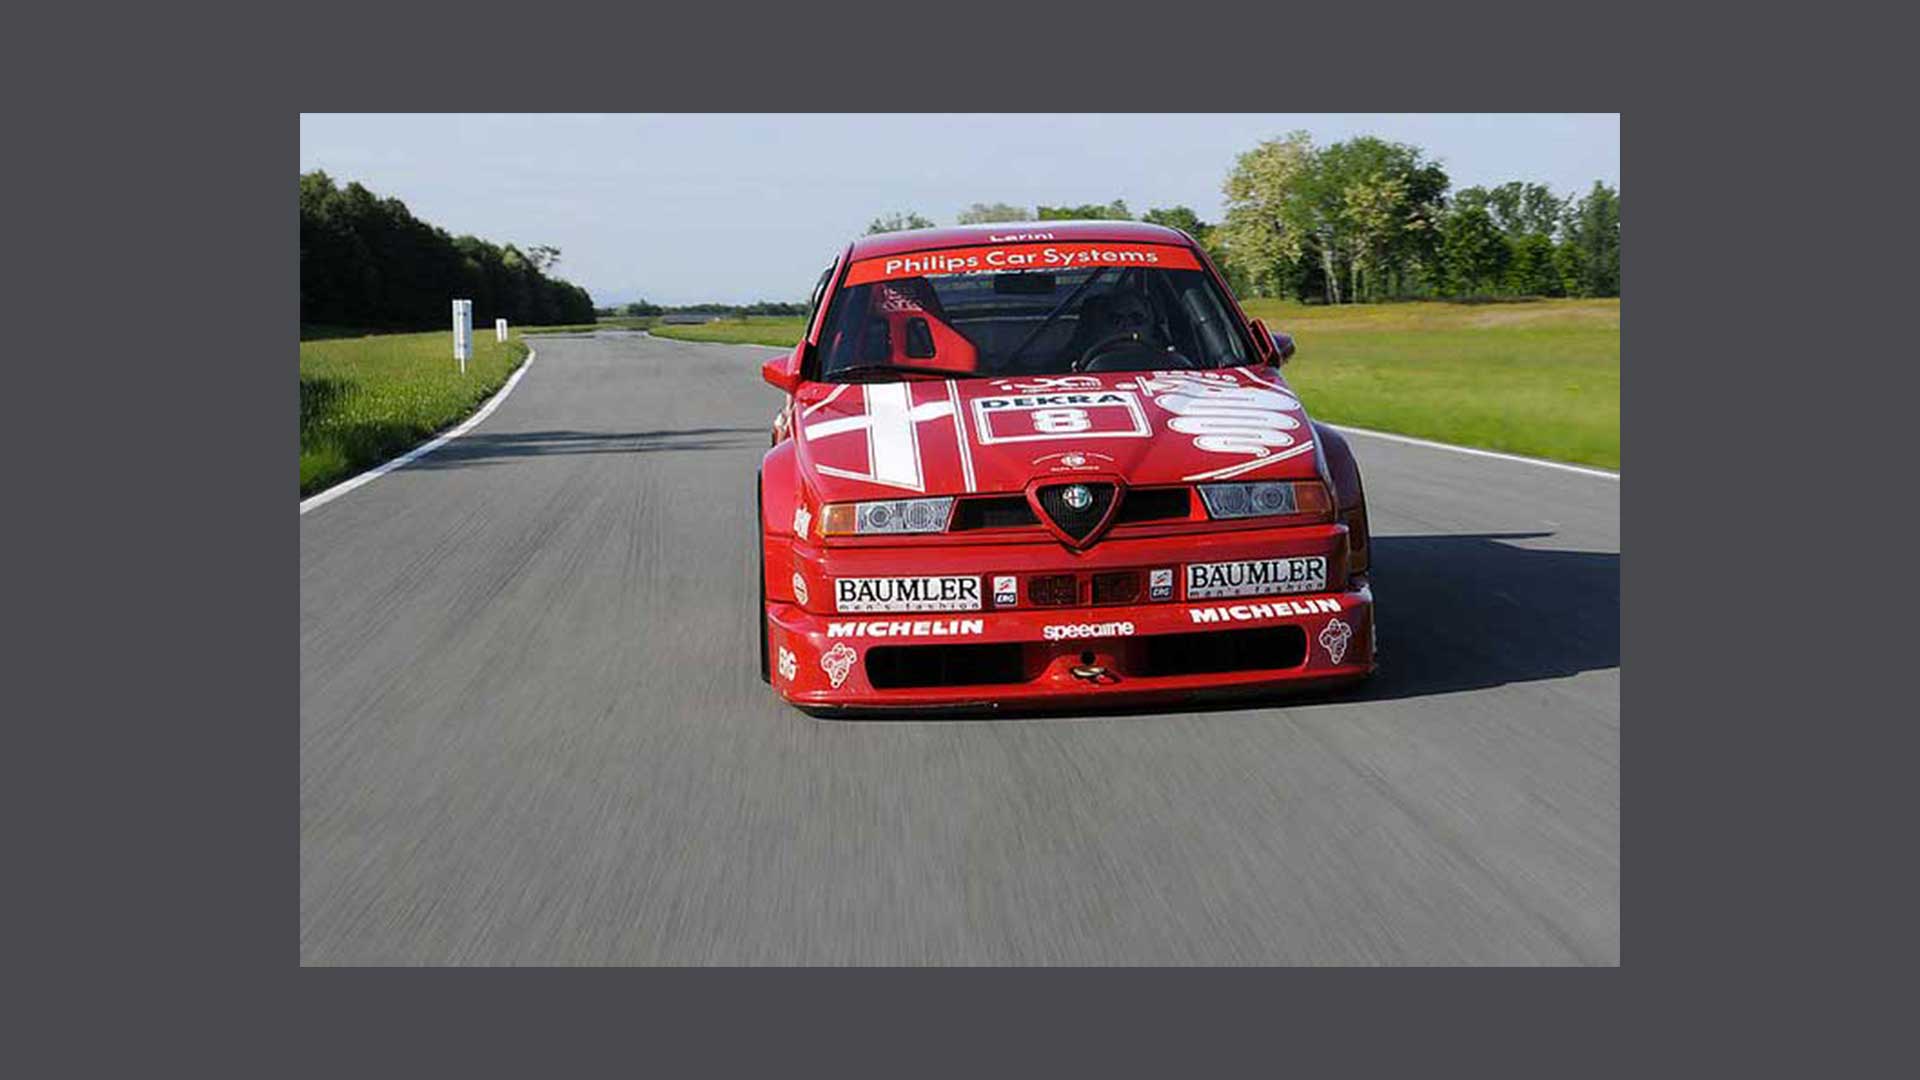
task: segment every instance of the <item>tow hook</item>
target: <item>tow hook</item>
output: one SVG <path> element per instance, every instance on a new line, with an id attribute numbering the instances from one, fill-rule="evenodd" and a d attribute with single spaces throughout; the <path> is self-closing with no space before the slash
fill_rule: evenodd
<path id="1" fill-rule="evenodd" d="M 1101 665 L 1088 663 L 1075 665 L 1069 669 L 1071 674 L 1076 678 L 1097 684 L 1114 683 L 1119 682 L 1119 677 L 1107 668 Z"/>

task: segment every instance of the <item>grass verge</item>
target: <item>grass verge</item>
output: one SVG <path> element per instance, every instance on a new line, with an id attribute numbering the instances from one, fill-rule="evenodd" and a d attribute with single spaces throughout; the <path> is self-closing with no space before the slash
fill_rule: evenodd
<path id="1" fill-rule="evenodd" d="M 654 336 L 681 340 L 741 344 L 767 345 L 790 348 L 805 334 L 805 321 L 804 317 L 749 316 L 742 318 L 731 318 L 703 324 L 657 324 L 649 330 Z"/>
<path id="2" fill-rule="evenodd" d="M 474 354 L 463 377 L 452 355 L 452 331 L 328 338 L 302 341 L 299 348 L 300 410 L 300 491 L 302 498 L 400 454 L 471 414 L 524 362 L 529 350 L 513 330 L 507 343 L 497 342 L 490 329 L 475 333 Z"/>
<path id="3" fill-rule="evenodd" d="M 1284 371 L 1316 419 L 1464 445 L 1615 469 L 1619 468 L 1620 300 L 1613 299 L 1474 304 L 1427 302 L 1329 308 L 1253 300 L 1245 307 L 1271 327 L 1294 334 L 1299 351 Z"/>
<path id="4" fill-rule="evenodd" d="M 608 329 L 631 330 L 648 329 L 655 320 L 651 317 L 620 316 L 601 320 L 594 323 L 531 327 L 519 328 L 517 332 L 532 335 L 570 333 L 582 333 Z"/>

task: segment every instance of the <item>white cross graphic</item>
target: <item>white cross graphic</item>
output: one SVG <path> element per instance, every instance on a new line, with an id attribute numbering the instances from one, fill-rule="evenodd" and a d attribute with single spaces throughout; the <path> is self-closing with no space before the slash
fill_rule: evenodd
<path id="1" fill-rule="evenodd" d="M 956 408 L 949 399 L 913 405 L 908 383 L 862 385 L 865 408 L 863 414 L 840 417 L 805 426 L 805 437 L 812 441 L 856 431 L 864 431 L 868 440 L 872 474 L 861 474 L 824 465 L 816 466 L 825 473 L 918 491 L 925 491 L 916 425 L 953 416 Z"/>

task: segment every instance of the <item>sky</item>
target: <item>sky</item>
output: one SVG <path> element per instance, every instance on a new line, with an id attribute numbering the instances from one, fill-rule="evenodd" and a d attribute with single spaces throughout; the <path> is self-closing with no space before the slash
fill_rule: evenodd
<path id="1" fill-rule="evenodd" d="M 555 274 L 586 288 L 602 307 L 644 298 L 662 304 L 804 300 L 820 270 L 877 215 L 910 210 L 945 225 L 975 201 L 1021 206 L 1125 202 L 1134 212 L 1185 204 L 1209 222 L 1222 217 L 1220 186 L 1239 154 L 1266 140 L 1303 128 L 1321 145 L 1364 134 L 1416 145 L 1444 165 L 1456 188 L 1516 180 L 1544 183 L 1559 194 L 1584 192 L 1596 180 L 1620 187 L 1619 114 L 1469 114 L 531 115 L 306 114 L 300 119 L 300 165 L 404 201 L 415 216 L 449 231 L 522 246 L 550 244 L 564 252 Z"/>

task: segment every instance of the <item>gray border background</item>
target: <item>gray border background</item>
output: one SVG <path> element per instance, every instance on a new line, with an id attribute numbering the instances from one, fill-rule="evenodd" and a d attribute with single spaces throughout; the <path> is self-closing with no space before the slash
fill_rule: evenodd
<path id="1" fill-rule="evenodd" d="M 929 26 L 904 9 L 729 11 L 698 27 L 680 10 L 581 11 L 472 2 L 455 19 L 391 5 L 305 14 L 154 9 L 74 28 L 22 24 L 13 166 L 16 261 L 54 294 L 14 310 L 10 441 L 23 467 L 7 534 L 16 589 L 9 669 L 28 694 L 11 709 L 14 823 L 26 855 L 8 872 L 12 929 L 34 971 L 23 1049 L 78 1071 L 147 1071 L 164 1062 L 262 1074 L 510 1069 L 515 1071 L 835 1069 L 866 1062 L 896 1073 L 1088 1071 L 1104 1058 L 1164 1076 L 1333 1064 L 1343 1072 L 1509 1065 L 1536 1075 L 1616 1074 L 1630 1060 L 1692 1073 L 1841 1072 L 1867 1061 L 1894 999 L 1872 985 L 1895 895 L 1872 880 L 1912 856 L 1888 837 L 1904 756 L 1866 743 L 1875 709 L 1848 675 L 1912 636 L 1870 589 L 1828 593 L 1833 568 L 1871 570 L 1886 535 L 1867 478 L 1841 474 L 1845 418 L 1872 412 L 1872 374 L 1913 349 L 1845 318 L 1805 327 L 1827 241 L 1867 223 L 1828 221 L 1781 270 L 1778 294 L 1755 296 L 1750 278 L 1700 273 L 1702 251 L 1724 266 L 1782 264 L 1782 251 L 1755 227 L 1832 175 L 1808 148 L 1868 145 L 1875 118 L 1798 96 L 1815 84 L 1846 85 L 1866 59 L 1793 27 L 1658 12 L 1504 7 L 1177 12 L 1133 3 L 1086 11 L 928 9 Z M 294 510 L 297 112 L 305 110 L 834 110 L 850 105 L 910 109 L 1620 111 L 1632 176 L 1623 356 L 1626 892 L 1623 967 L 1608 971 L 702 971 L 378 973 L 297 968 L 297 521 Z"/>

